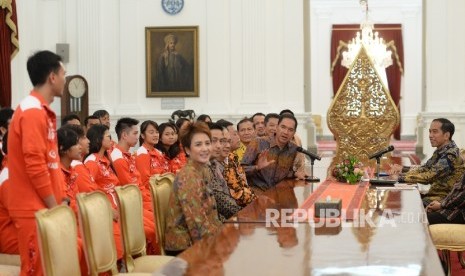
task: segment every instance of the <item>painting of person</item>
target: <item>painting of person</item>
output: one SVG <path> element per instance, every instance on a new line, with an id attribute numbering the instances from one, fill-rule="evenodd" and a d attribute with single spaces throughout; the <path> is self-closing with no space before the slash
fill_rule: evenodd
<path id="1" fill-rule="evenodd" d="M 146 97 L 199 97 L 199 91 L 198 52 L 198 26 L 183 26 L 179 27 L 146 27 Z"/>
<path id="2" fill-rule="evenodd" d="M 155 68 L 156 78 L 152 79 L 152 87 L 155 88 L 154 91 L 194 91 L 193 82 L 193 69 L 192 65 L 181 53 L 177 51 L 176 46 L 178 42 L 178 36 L 173 33 L 169 33 L 164 38 L 164 49 L 160 56 L 157 59 Z"/>

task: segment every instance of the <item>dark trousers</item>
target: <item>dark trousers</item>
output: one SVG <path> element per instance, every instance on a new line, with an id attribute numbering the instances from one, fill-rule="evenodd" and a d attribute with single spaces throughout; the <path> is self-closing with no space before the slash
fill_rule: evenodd
<path id="1" fill-rule="evenodd" d="M 465 220 L 463 216 L 460 214 L 459 214 L 454 218 L 451 220 L 450 220 L 445 216 L 439 212 L 428 212 L 427 215 L 428 221 L 430 225 L 437 224 L 465 224 Z"/>
<path id="2" fill-rule="evenodd" d="M 176 257 L 176 256 L 184 251 L 184 250 L 177 251 L 165 250 L 165 254 L 168 256 L 172 256 Z"/>

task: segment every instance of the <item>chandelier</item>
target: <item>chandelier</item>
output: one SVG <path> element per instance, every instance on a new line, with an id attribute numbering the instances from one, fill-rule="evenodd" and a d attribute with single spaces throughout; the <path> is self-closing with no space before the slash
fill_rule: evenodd
<path id="1" fill-rule="evenodd" d="M 361 33 L 357 31 L 356 37 L 351 40 L 348 45 L 348 51 L 343 52 L 343 57 L 341 63 L 341 65 L 349 69 L 358 54 L 362 46 L 364 47 L 368 55 L 371 59 L 374 65 L 378 69 L 384 69 L 392 65 L 391 51 L 387 51 L 383 38 L 379 37 L 378 32 L 373 32 L 374 24 L 369 20 L 368 11 L 368 0 L 360 0 L 360 4 L 365 13 L 365 21 L 360 24 Z"/>

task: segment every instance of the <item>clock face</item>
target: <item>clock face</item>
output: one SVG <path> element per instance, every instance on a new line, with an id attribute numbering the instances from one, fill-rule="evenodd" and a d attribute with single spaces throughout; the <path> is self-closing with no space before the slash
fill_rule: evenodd
<path id="1" fill-rule="evenodd" d="M 162 6 L 165 12 L 169 14 L 174 15 L 178 13 L 182 10 L 184 4 L 184 0 L 162 0 Z"/>
<path id="2" fill-rule="evenodd" d="M 84 79 L 77 77 L 76 77 L 72 79 L 71 80 L 68 84 L 68 90 L 71 96 L 78 98 L 82 97 L 86 91 L 86 85 Z"/>

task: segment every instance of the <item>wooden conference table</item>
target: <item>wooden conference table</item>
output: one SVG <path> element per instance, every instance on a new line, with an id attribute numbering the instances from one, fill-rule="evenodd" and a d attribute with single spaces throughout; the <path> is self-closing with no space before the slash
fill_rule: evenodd
<path id="1" fill-rule="evenodd" d="M 358 223 L 354 221 L 343 221 L 339 226 L 317 225 L 304 221 L 288 225 L 267 223 L 266 210 L 270 208 L 280 211 L 291 208 L 296 210 L 314 192 L 318 185 L 299 180 L 284 180 L 275 187 L 261 194 L 258 199 L 242 210 L 225 224 L 219 234 L 202 240 L 178 256 L 188 262 L 187 274 L 196 275 L 412 275 L 444 275 L 435 247 L 430 238 L 425 214 L 418 190 L 378 190 L 374 188 L 368 189 L 361 205 L 365 223 Z"/>

